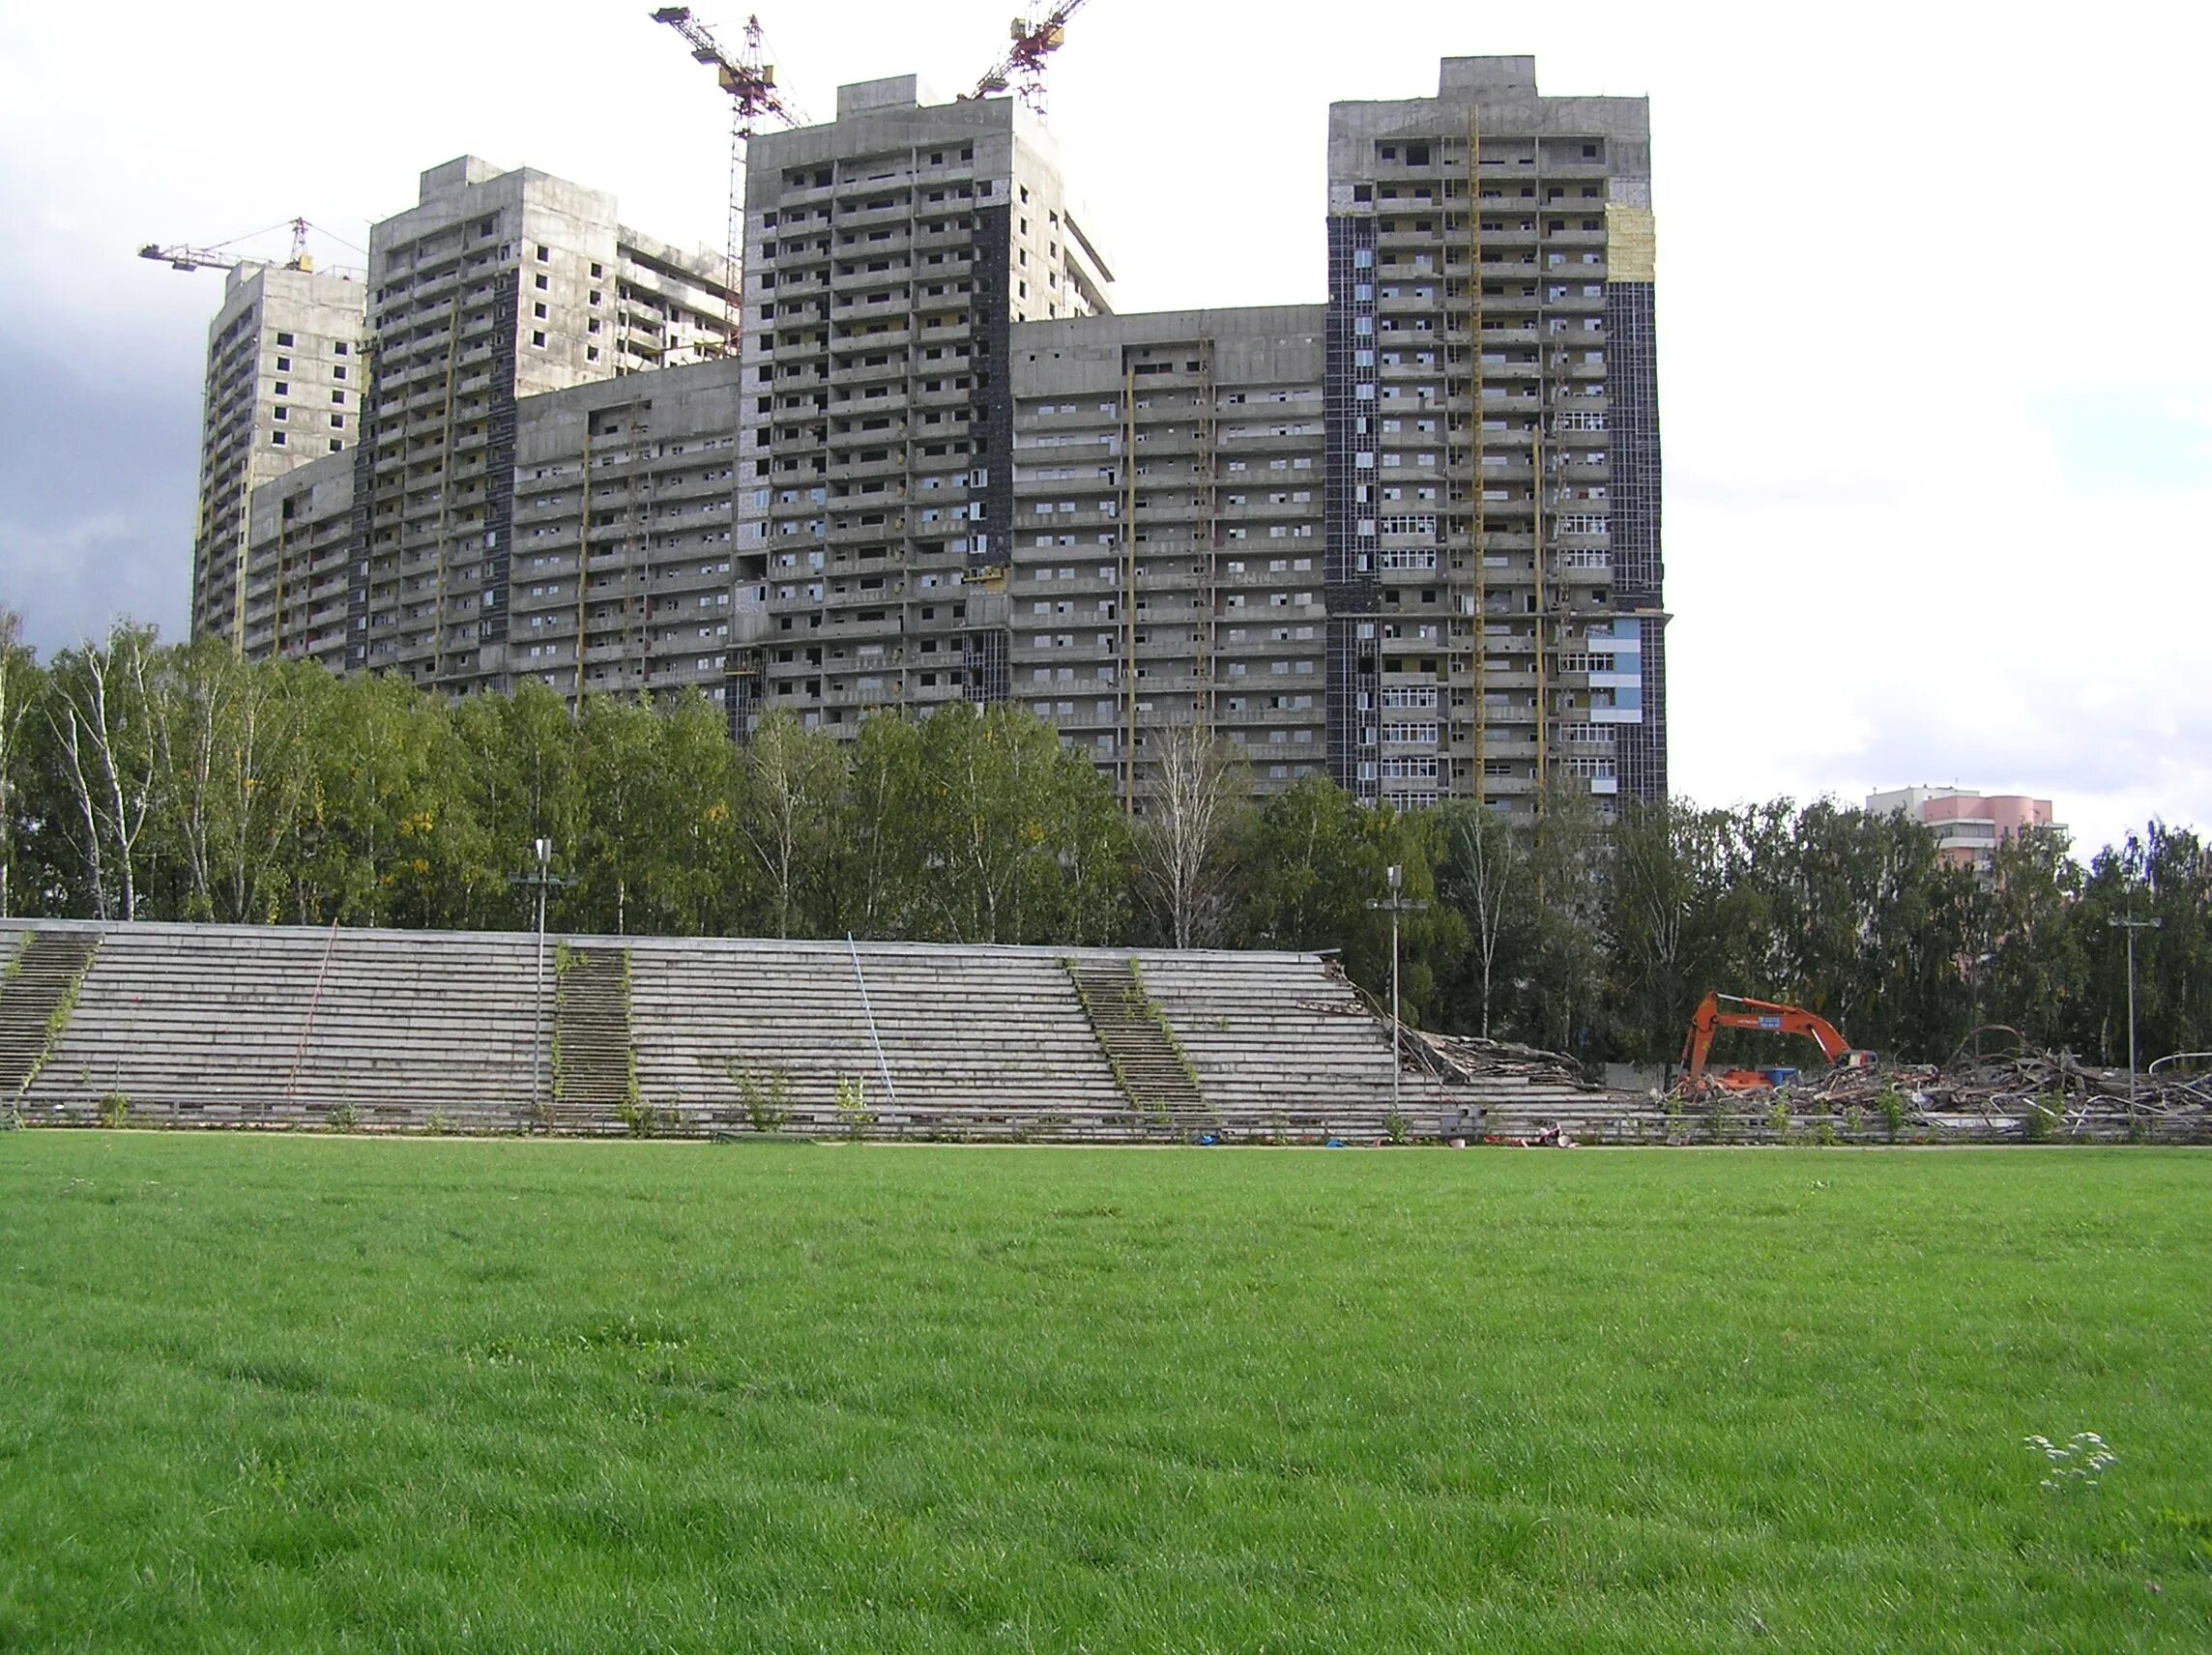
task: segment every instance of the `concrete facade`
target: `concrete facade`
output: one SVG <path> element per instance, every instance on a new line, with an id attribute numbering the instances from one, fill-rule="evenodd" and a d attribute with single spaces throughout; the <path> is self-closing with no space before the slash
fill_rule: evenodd
<path id="1" fill-rule="evenodd" d="M 1540 97 L 1530 57 L 1445 59 L 1436 99 L 1331 105 L 1328 143 L 1328 688 L 1332 774 L 1359 798 L 1415 805 L 1459 796 L 1524 812 L 1553 784 L 1652 799 L 1667 793 L 1648 108 L 1644 99 Z M 1412 741 L 1393 715 L 1411 700 L 1439 712 Z"/>
<path id="2" fill-rule="evenodd" d="M 648 247 L 596 191 L 464 158 L 423 175 L 421 205 L 372 232 L 370 427 L 344 484 L 326 463 L 254 500 L 242 624 L 248 652 L 308 653 L 339 670 L 396 670 L 453 694 L 538 679 L 568 695 L 698 686 L 726 703 L 738 737 L 770 708 L 844 736 L 870 711 L 1013 700 L 1050 722 L 1135 798 L 1151 732 L 1192 723 L 1243 746 L 1260 792 L 1327 773 L 1363 800 L 1413 807 L 1461 797 L 1525 812 L 1553 785 L 1650 799 L 1668 789 L 1648 115 L 1644 100 L 1539 97 L 1530 58 L 1446 59 L 1437 98 L 1332 106 L 1328 131 L 1328 299 L 1319 305 L 1113 315 L 1110 270 L 1086 234 L 1047 136 L 1012 99 L 936 103 L 911 75 L 841 88 L 835 122 L 752 140 L 744 210 L 742 350 L 725 355 L 717 259 Z"/>
<path id="3" fill-rule="evenodd" d="M 222 304 L 209 330 L 190 616 L 192 636 L 218 636 L 242 648 L 248 589 L 245 571 L 249 499 L 256 488 L 322 456 L 342 451 L 356 434 L 364 365 L 365 286 L 357 276 L 245 262 L 228 272 Z"/>
<path id="4" fill-rule="evenodd" d="M 1326 767 L 1321 370 L 1324 313 L 1320 305 L 1147 314 L 1023 324 L 1013 331 L 1014 528 L 1005 586 L 1010 640 L 1010 695 L 1083 747 L 1128 797 L 1142 797 L 1149 739 L 1178 725 L 1198 725 L 1244 748 L 1258 792 L 1276 792 Z"/>
<path id="5" fill-rule="evenodd" d="M 514 682 L 530 675 L 572 699 L 582 693 L 663 693 L 692 686 L 722 700 L 733 608 L 733 513 L 739 363 L 725 360 L 608 381 L 522 400 L 518 406 L 508 669 Z"/>
<path id="6" fill-rule="evenodd" d="M 475 158 L 462 158 L 422 174 L 419 206 L 373 225 L 370 244 L 372 378 L 368 427 L 356 455 L 348 669 L 403 672 L 419 683 L 453 694 L 509 687 L 515 665 L 509 647 L 517 405 L 523 399 L 651 368 L 668 368 L 720 354 L 726 334 L 719 261 L 705 253 L 686 258 L 620 225 L 612 197 L 529 169 L 500 172 Z"/>
<path id="7" fill-rule="evenodd" d="M 842 88 L 836 123 L 753 139 L 746 194 L 744 396 L 739 422 L 737 624 L 748 645 L 731 663 L 739 711 L 786 707 L 809 724 L 850 734 L 868 709 L 1005 699 L 1009 691 L 1004 584 L 1014 519 L 1011 330 L 1022 322 L 1105 311 L 1111 275 L 1083 233 L 1045 135 L 1010 99 L 929 104 L 913 76 Z"/>

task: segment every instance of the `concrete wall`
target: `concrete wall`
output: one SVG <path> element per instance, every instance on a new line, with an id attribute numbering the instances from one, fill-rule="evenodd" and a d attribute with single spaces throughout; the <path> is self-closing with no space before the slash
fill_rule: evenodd
<path id="1" fill-rule="evenodd" d="M 289 471 L 348 447 L 357 434 L 364 375 L 364 284 L 344 276 L 248 263 L 228 272 L 222 305 L 210 327 L 202 417 L 202 448 L 190 620 L 192 637 L 215 636 L 239 644 L 247 601 L 243 577 L 250 491 Z"/>

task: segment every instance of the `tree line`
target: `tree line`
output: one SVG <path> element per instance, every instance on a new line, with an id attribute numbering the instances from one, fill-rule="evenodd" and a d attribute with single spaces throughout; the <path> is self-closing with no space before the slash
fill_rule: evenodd
<path id="1" fill-rule="evenodd" d="M 1857 1043 L 1914 1060 L 1942 1060 L 1976 1025 L 1996 1022 L 2100 1061 L 2125 1060 L 2127 917 L 2159 921 L 2137 936 L 2138 1028 L 2143 1056 L 2212 1047 L 2212 847 L 2160 822 L 2081 862 L 2050 829 L 2002 845 L 1989 875 L 1946 865 L 1928 828 L 1824 800 L 1710 809 L 1683 801 L 1626 805 L 1609 823 L 1586 794 L 1559 791 L 1529 820 L 1465 801 L 1412 814 L 1365 807 L 1319 777 L 1255 805 L 1240 753 L 1184 728 L 1147 733 L 1151 784 L 1133 821 L 1087 757 L 1063 748 L 1049 725 L 1015 708 L 951 706 L 923 720 L 879 713 L 844 741 L 772 713 L 742 747 L 729 741 L 725 711 L 698 694 L 656 704 L 593 697 L 573 711 L 541 684 L 450 704 L 393 677 L 334 677 L 305 662 L 243 663 L 217 642 L 175 647 L 133 625 L 41 664 L 0 611 L 0 915 L 472 929 L 518 929 L 534 922 L 533 840 L 553 843 L 548 924 L 568 933 L 844 936 L 940 942 L 1339 949 L 1352 978 L 1380 997 L 1390 980 L 1385 869 L 1405 870 L 1401 975 L 1409 1021 L 1606 1059 L 1664 1064 L 1708 987 L 1806 1005 L 1830 1017 Z"/>

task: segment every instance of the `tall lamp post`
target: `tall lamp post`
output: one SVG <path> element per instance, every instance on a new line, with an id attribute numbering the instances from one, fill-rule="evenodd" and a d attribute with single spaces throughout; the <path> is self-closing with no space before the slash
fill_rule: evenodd
<path id="1" fill-rule="evenodd" d="M 547 893 L 549 888 L 568 886 L 571 882 L 551 876 L 549 870 L 554 846 L 551 838 L 539 837 L 533 840 L 532 851 L 535 866 L 531 873 L 511 877 L 510 882 L 536 886 L 536 985 L 533 1038 L 532 1095 L 534 1105 L 543 1104 L 542 1079 L 544 1039 L 544 949 Z"/>
<path id="2" fill-rule="evenodd" d="M 1399 967 L 1399 916 L 1401 913 L 1426 910 L 1430 905 L 1425 901 L 1405 899 L 1401 895 L 1403 867 L 1393 864 L 1386 869 L 1386 882 L 1390 894 L 1387 899 L 1368 901 L 1365 906 L 1371 910 L 1387 910 L 1390 915 L 1391 936 L 1392 1112 L 1393 1117 L 1400 1117 L 1401 1059 L 1400 977 Z"/>
<path id="3" fill-rule="evenodd" d="M 2131 1129 L 2136 1115 L 2138 1075 L 2137 1049 L 2135 943 L 2137 931 L 2162 929 L 2161 918 L 2138 919 L 2131 916 L 2108 919 L 2109 927 L 2125 930 L 2127 948 L 2129 1104 Z"/>

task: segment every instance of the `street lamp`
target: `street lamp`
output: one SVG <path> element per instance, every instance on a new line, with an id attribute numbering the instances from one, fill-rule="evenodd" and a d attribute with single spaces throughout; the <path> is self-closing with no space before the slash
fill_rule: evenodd
<path id="1" fill-rule="evenodd" d="M 2125 930 L 2127 945 L 2129 1097 L 2131 1124 L 2135 1118 L 2137 1104 L 2137 1048 L 2135 940 L 2137 931 L 2162 929 L 2162 919 L 2155 917 L 2145 920 L 2115 916 L 2108 919 L 2109 927 Z"/>
<path id="2" fill-rule="evenodd" d="M 1427 910 L 1429 902 L 1404 899 L 1401 894 L 1403 866 L 1394 864 L 1386 868 L 1386 884 L 1391 895 L 1385 900 L 1369 900 L 1365 906 L 1371 910 L 1386 910 L 1390 913 L 1391 935 L 1392 1109 L 1392 1117 L 1400 1117 L 1401 1045 L 1399 949 L 1399 913 Z"/>

